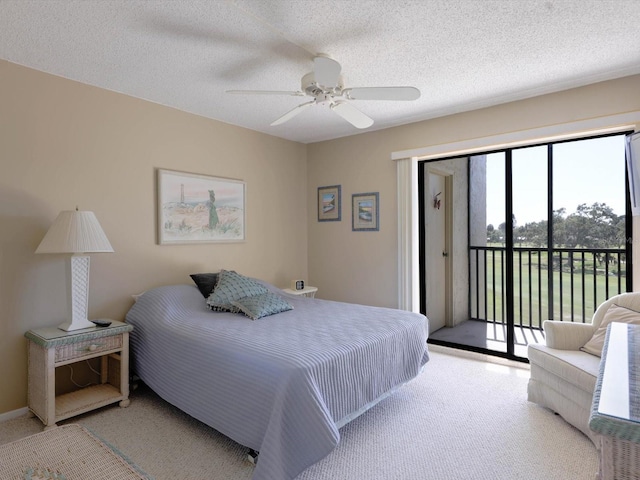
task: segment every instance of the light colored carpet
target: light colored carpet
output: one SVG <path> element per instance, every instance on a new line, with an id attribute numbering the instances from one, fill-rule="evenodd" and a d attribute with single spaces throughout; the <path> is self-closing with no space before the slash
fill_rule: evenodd
<path id="1" fill-rule="evenodd" d="M 297 480 L 332 480 L 339 479 L 370 480 L 409 479 L 422 480 L 473 479 L 564 480 L 593 479 L 598 467 L 596 449 L 585 436 L 549 411 L 526 401 L 526 389 L 529 373 L 527 369 L 445 354 L 447 349 L 433 346 L 431 359 L 420 376 L 366 413 L 341 429 L 341 442 L 331 454 L 302 473 Z M 108 407 L 64 422 L 82 424 L 116 447 L 157 480 L 193 479 L 250 480 L 253 468 L 245 459 L 246 449 L 184 414 L 161 400 L 144 386 L 132 393 L 132 402 L 129 408 Z M 0 424 L 0 444 L 40 431 L 43 425 L 36 419 L 23 417 Z"/>

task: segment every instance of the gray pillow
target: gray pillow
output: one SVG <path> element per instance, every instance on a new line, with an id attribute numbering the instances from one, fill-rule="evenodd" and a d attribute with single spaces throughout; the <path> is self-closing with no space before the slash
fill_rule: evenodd
<path id="1" fill-rule="evenodd" d="M 244 297 L 263 294 L 268 292 L 267 288 L 253 279 L 239 274 L 234 271 L 221 270 L 218 276 L 218 281 L 213 291 L 207 299 L 207 304 L 212 310 L 219 311 L 227 311 L 235 313 L 239 313 L 240 309 L 231 303 Z"/>
<path id="2" fill-rule="evenodd" d="M 294 309 L 284 298 L 270 292 L 266 293 L 252 296 L 248 296 L 231 302 L 233 306 L 237 307 L 240 311 L 253 320 L 256 320 L 263 317 Z"/>

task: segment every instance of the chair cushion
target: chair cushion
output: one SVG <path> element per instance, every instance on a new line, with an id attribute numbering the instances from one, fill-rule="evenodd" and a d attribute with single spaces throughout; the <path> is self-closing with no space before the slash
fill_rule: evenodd
<path id="1" fill-rule="evenodd" d="M 528 354 L 529 360 L 532 365 L 537 365 L 555 375 L 561 379 L 592 395 L 594 391 L 600 363 L 600 358 L 580 351 L 572 350 L 561 350 L 550 348 L 544 345 L 536 344 L 530 344 L 528 348 Z"/>

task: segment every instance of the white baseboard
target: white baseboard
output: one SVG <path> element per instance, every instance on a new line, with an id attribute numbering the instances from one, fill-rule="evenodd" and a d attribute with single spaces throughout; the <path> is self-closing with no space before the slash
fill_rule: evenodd
<path id="1" fill-rule="evenodd" d="M 0 423 L 14 419 L 28 414 L 30 412 L 29 411 L 28 407 L 24 407 L 19 409 L 0 414 Z"/>

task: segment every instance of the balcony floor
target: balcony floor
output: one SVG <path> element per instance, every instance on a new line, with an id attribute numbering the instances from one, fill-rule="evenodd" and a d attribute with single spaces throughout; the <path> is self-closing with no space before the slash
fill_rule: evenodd
<path id="1" fill-rule="evenodd" d="M 492 323 L 479 320 L 468 320 L 462 322 L 454 327 L 445 327 L 433 332 L 429 336 L 430 339 L 457 345 L 479 348 L 505 353 L 507 352 L 506 335 L 506 326 L 501 324 Z M 518 357 L 527 358 L 527 345 L 531 343 L 544 343 L 544 332 L 536 328 L 523 327 L 515 326 L 515 343 L 514 354 Z"/>

